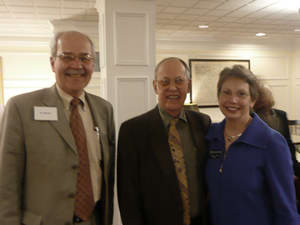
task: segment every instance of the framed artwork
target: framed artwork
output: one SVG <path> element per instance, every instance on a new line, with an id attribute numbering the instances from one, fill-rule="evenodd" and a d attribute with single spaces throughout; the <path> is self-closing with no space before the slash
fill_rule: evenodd
<path id="1" fill-rule="evenodd" d="M 0 105 L 3 105 L 4 103 L 4 95 L 3 86 L 3 82 L 2 67 L 2 59 L 0 56 Z"/>
<path id="2" fill-rule="evenodd" d="M 212 107 L 218 107 L 217 92 L 217 82 L 219 77 L 219 73 L 226 67 L 231 67 L 237 64 L 242 65 L 249 69 L 250 69 L 250 60 L 213 59 L 189 59 L 189 64 L 191 72 L 191 78 L 192 84 L 190 96 L 190 103 L 196 103 L 199 108 Z"/>

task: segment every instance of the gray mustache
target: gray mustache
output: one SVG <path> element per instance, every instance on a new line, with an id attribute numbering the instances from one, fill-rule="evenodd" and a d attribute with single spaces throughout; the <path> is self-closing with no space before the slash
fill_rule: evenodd
<path id="1" fill-rule="evenodd" d="M 70 75 L 78 74 L 82 75 L 86 72 L 82 69 L 77 69 L 79 70 L 72 69 L 70 69 L 65 72 Z"/>

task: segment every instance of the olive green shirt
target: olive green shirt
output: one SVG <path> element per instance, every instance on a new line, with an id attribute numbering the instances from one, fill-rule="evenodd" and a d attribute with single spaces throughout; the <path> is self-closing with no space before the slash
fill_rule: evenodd
<path id="1" fill-rule="evenodd" d="M 191 211 L 190 212 L 191 218 L 197 217 L 197 216 L 201 215 L 200 208 L 200 190 L 202 190 L 200 179 L 199 170 L 199 153 L 197 149 L 194 144 L 191 133 L 190 126 L 187 120 L 184 110 L 182 110 L 179 116 L 179 119 L 176 125 L 181 141 L 185 162 L 188 183 L 190 206 Z M 162 109 L 163 108 L 158 107 L 159 109 L 160 115 L 163 121 L 167 134 L 169 130 L 170 122 L 174 118 Z"/>

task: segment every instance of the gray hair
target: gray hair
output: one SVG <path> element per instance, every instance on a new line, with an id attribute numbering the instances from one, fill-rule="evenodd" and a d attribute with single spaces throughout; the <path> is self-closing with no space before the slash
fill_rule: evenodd
<path id="1" fill-rule="evenodd" d="M 167 61 L 173 60 L 177 60 L 178 61 L 183 65 L 185 69 L 185 73 L 188 80 L 190 80 L 191 79 L 190 70 L 187 64 L 181 59 L 177 57 L 169 57 L 167 58 L 166 58 L 162 60 L 156 65 L 155 70 L 155 80 L 157 77 L 157 73 L 161 65 Z"/>
<path id="2" fill-rule="evenodd" d="M 95 57 L 95 48 L 93 43 L 89 36 L 87 36 L 87 35 L 77 31 L 65 31 L 61 32 L 55 33 L 54 37 L 52 38 L 50 43 L 51 55 L 52 57 L 56 57 L 57 51 L 57 43 L 60 38 L 65 34 L 70 33 L 74 33 L 80 34 L 88 39 L 89 42 L 91 46 L 92 52 L 92 56 Z"/>

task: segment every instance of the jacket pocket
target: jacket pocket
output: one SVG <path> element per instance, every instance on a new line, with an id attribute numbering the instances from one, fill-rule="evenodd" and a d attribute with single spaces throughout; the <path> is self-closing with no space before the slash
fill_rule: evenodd
<path id="1" fill-rule="evenodd" d="M 26 211 L 25 211 L 23 216 L 22 223 L 25 225 L 41 225 L 41 221 L 42 217 L 34 214 L 32 212 Z"/>

